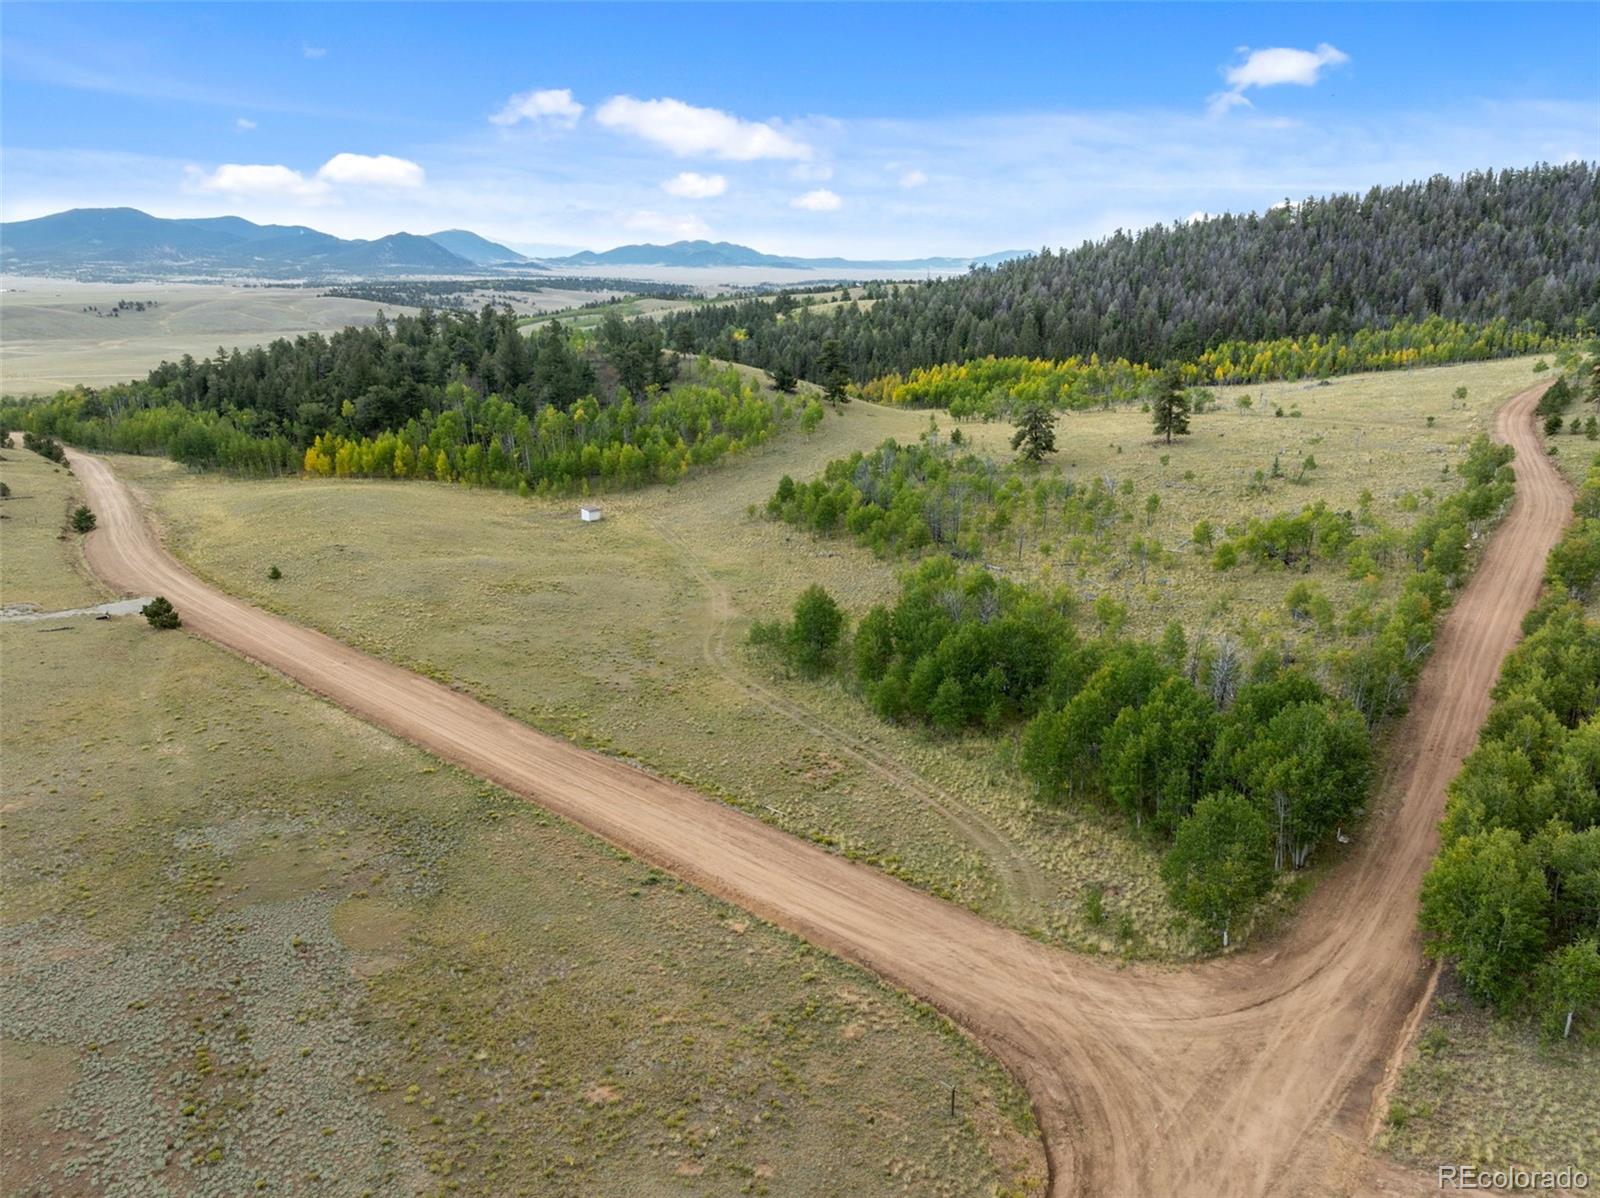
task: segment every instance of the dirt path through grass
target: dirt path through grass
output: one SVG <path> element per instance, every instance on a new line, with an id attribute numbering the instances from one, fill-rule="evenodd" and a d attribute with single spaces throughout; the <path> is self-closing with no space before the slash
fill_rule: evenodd
<path id="1" fill-rule="evenodd" d="M 1445 786 L 1474 742 L 1500 664 L 1537 592 L 1544 558 L 1568 517 L 1571 492 L 1542 451 L 1532 421 L 1538 386 L 1511 400 L 1498 415 L 1497 434 L 1518 449 L 1516 504 L 1446 620 L 1397 744 L 1381 800 L 1358 847 L 1328 877 L 1289 932 L 1264 948 L 1187 970 L 1112 966 L 1058 952 L 646 772 L 534 731 L 470 698 L 225 595 L 196 579 L 161 548 L 126 487 L 96 458 L 72 455 L 101 523 L 86 546 L 90 565 L 112 585 L 171 597 L 191 630 L 280 671 L 323 696 L 701 886 L 873 970 L 940 1008 L 968 1028 L 1011 1068 L 1033 1095 L 1051 1163 L 1053 1194 L 1195 1196 L 1348 1193 L 1379 1185 L 1366 1155 L 1366 1132 L 1376 1091 L 1428 980 L 1414 925 L 1418 883 L 1434 849 Z"/>
<path id="2" fill-rule="evenodd" d="M 1016 927 L 1038 926 L 1058 896 L 1058 889 L 1021 846 L 973 807 L 953 797 L 889 755 L 757 681 L 740 668 L 728 651 L 727 636 L 736 614 L 729 588 L 714 575 L 687 542 L 659 521 L 654 522 L 659 536 L 677 548 L 690 571 L 700 580 L 707 590 L 707 625 L 703 645 L 704 662 L 750 698 L 810 732 L 825 737 L 836 749 L 908 796 L 914 797 L 941 817 L 966 842 L 988 858 L 1002 886 L 1002 899 Z"/>

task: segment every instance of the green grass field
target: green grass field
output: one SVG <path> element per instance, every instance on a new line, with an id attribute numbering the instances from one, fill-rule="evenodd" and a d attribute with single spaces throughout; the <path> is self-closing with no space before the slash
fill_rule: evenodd
<path id="1" fill-rule="evenodd" d="M 8 967 L 0 975 L 0 1189 L 15 1194 L 151 1189 L 214 1193 L 773 1194 L 1019 1195 L 1041 1191 L 1045 1168 L 1025 1099 L 1007 1076 L 946 1022 L 857 970 L 623 855 L 202 641 L 123 618 L 47 632 L 37 624 L 0 625 L 5 778 L 0 830 L 0 934 Z M 77 584 L 71 547 L 52 541 L 6 593 L 20 600 L 67 594 Z"/>
<path id="2" fill-rule="evenodd" d="M 187 473 L 164 462 L 123 458 L 118 467 L 142 480 L 179 555 L 229 589 L 377 653 L 456 683 L 522 719 L 596 747 L 623 754 L 990 916 L 1077 949 L 1176 958 L 1198 949 L 1165 900 L 1154 848 L 1130 839 L 1117 819 L 1091 808 L 1041 809 L 1010 770 L 1011 741 L 945 740 L 883 724 L 836 684 L 774 677 L 772 662 L 741 647 L 749 620 L 783 613 L 806 584 L 820 581 L 856 615 L 894 592 L 896 567 L 842 540 L 822 540 L 752 515 L 785 473 L 809 479 L 829 460 L 892 436 L 907 441 L 927 427 L 930 414 L 853 403 L 809 437 L 798 433 L 678 486 L 606 497 L 603 523 L 580 525 L 575 506 L 430 485 L 307 481 L 239 482 Z M 1141 496 L 1158 487 L 1165 498 L 1156 530 L 1173 541 L 1203 514 L 1219 522 L 1317 500 L 1343 506 L 1368 485 L 1397 521 L 1401 495 L 1454 485 L 1441 469 L 1489 419 L 1495 405 L 1532 379 L 1527 360 L 1342 379 L 1323 389 L 1293 383 L 1251 390 L 1302 415 L 1241 414 L 1224 392 L 1224 409 L 1196 417 L 1194 437 L 1170 450 L 1152 443 L 1146 416 L 1134 410 L 1064 415 L 1056 467 L 1083 475 L 1114 469 Z M 1243 566 L 1222 576 L 1176 548 L 1170 565 L 1141 582 L 1127 573 L 1066 577 L 1086 597 L 1108 589 L 1128 602 L 1136 631 L 1153 632 L 1175 617 L 1194 631 L 1297 635 L 1281 600 L 1295 579 Z M 1320 466 L 1310 484 L 1247 497 L 1241 482 L 1262 463 L 1313 441 Z M 1057 565 L 1027 547 L 1014 572 L 1064 578 Z M 966 432 L 997 453 L 1010 429 L 968 425 Z M 1082 899 L 1104 889 L 1105 918 L 1091 922 Z M 286 577 L 270 583 L 265 571 L 276 563 Z M 1342 577 L 1322 580 L 1337 600 Z"/>

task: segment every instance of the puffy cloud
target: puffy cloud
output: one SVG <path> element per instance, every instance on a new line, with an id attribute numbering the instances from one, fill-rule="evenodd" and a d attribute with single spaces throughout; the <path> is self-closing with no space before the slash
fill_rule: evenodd
<path id="1" fill-rule="evenodd" d="M 911 189 L 923 186 L 928 182 L 928 176 L 922 170 L 912 168 L 901 174 L 898 181 L 901 188 Z"/>
<path id="2" fill-rule="evenodd" d="M 423 168 L 415 162 L 387 155 L 372 156 L 341 152 L 331 158 L 311 177 L 283 164 L 223 164 L 209 174 L 195 167 L 188 168 L 188 185 L 191 190 L 247 197 L 256 196 L 315 200 L 328 196 L 335 186 L 408 189 L 420 187 L 425 179 Z"/>
<path id="3" fill-rule="evenodd" d="M 235 121 L 235 127 L 241 131 L 249 131 L 254 130 L 258 127 L 256 121 L 243 117 L 238 117 Z"/>
<path id="4" fill-rule="evenodd" d="M 1249 106 L 1250 102 L 1244 94 L 1247 89 L 1285 85 L 1312 86 L 1318 82 L 1326 69 L 1350 62 L 1349 56 L 1328 43 L 1321 43 L 1312 51 L 1280 47 L 1249 51 L 1243 61 L 1226 69 L 1225 74 L 1229 89 L 1210 97 L 1209 106 L 1212 115 L 1221 115 L 1236 106 Z"/>
<path id="5" fill-rule="evenodd" d="M 308 179 L 300 172 L 281 164 L 224 164 L 208 174 L 191 167 L 189 174 L 191 187 L 197 191 L 224 193 L 237 196 L 312 198 L 326 194 L 328 184 L 318 179 Z"/>
<path id="6" fill-rule="evenodd" d="M 1244 62 L 1229 69 L 1226 76 L 1228 82 L 1236 90 L 1252 87 L 1263 87 L 1290 84 L 1313 86 L 1325 68 L 1347 63 L 1350 57 L 1331 45 L 1322 42 L 1314 52 L 1282 47 L 1252 51 Z"/>
<path id="7" fill-rule="evenodd" d="M 707 225 L 698 217 L 691 215 L 664 214 L 649 210 L 639 210 L 627 216 L 623 222 L 626 229 L 654 236 L 661 236 L 679 240 L 706 238 L 710 231 Z"/>
<path id="8" fill-rule="evenodd" d="M 815 212 L 830 212 L 837 211 L 843 207 L 843 200 L 838 194 L 825 188 L 819 188 L 793 198 L 790 202 L 790 207 Z"/>
<path id="9" fill-rule="evenodd" d="M 680 198 L 701 199 L 717 197 L 725 193 L 727 189 L 727 179 L 720 174 L 705 175 L 694 172 L 682 172 L 661 184 L 662 190 L 669 194 Z"/>
<path id="10" fill-rule="evenodd" d="M 490 117 L 491 122 L 499 125 L 510 126 L 525 120 L 535 122 L 544 121 L 567 128 L 574 126 L 585 110 L 585 106 L 574 99 L 569 88 L 532 90 L 511 96 L 503 107 Z"/>
<path id="11" fill-rule="evenodd" d="M 388 155 L 363 155 L 345 152 L 337 154 L 323 165 L 317 173 L 317 178 L 326 182 L 361 186 L 414 188 L 422 186 L 425 180 L 423 168 L 413 161 Z"/>
<path id="12" fill-rule="evenodd" d="M 672 98 L 644 100 L 621 94 L 608 100 L 597 110 L 596 117 L 602 125 L 659 144 L 679 156 L 704 156 L 737 161 L 764 159 L 810 159 L 812 148 L 768 124 L 744 120 L 717 109 L 696 107 Z"/>

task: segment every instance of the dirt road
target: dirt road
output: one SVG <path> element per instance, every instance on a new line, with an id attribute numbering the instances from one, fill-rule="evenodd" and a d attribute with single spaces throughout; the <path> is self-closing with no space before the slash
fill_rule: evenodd
<path id="1" fill-rule="evenodd" d="M 1531 423 L 1538 387 L 1513 399 L 1500 413 L 1497 433 L 1518 448 L 1516 504 L 1447 620 L 1398 743 L 1380 806 L 1349 859 L 1332 871 L 1290 931 L 1265 949 L 1186 970 L 1113 967 L 1050 949 L 648 773 L 538 733 L 457 692 L 231 598 L 198 580 L 163 551 L 129 493 L 101 460 L 71 455 L 100 523 L 86 545 L 90 565 L 112 586 L 170 597 L 188 629 L 280 671 L 321 695 L 699 885 L 877 972 L 942 1009 L 977 1035 L 1030 1089 L 1043 1128 L 1055 1195 L 1184 1196 L 1342 1194 L 1375 1186 L 1363 1154 L 1375 1096 L 1429 981 L 1414 927 L 1418 883 L 1433 850 L 1445 786 L 1474 742 L 1499 665 L 1537 593 L 1543 560 L 1568 517 L 1570 491 L 1543 453 Z"/>

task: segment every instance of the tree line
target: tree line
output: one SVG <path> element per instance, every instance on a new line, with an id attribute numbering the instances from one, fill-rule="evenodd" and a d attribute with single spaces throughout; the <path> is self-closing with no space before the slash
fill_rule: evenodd
<path id="1" fill-rule="evenodd" d="M 413 280 L 363 280 L 326 287 L 318 283 L 320 296 L 363 300 L 390 305 L 464 310 L 470 306 L 474 296 L 486 292 L 533 294 L 548 291 L 620 292 L 628 295 L 667 299 L 692 299 L 698 294 L 697 288 L 685 285 L 615 278 L 553 275 L 538 277 L 495 278 L 491 276 L 472 278 Z M 608 296 L 599 303 L 612 302 Z"/>
<path id="2" fill-rule="evenodd" d="M 1389 327 L 1323 337 L 1319 335 L 1262 342 L 1229 341 L 1171 365 L 1180 384 L 1191 386 L 1318 378 L 1356 371 L 1381 371 L 1552 351 L 1559 343 L 1547 330 L 1514 327 L 1501 317 L 1479 326 L 1434 316 L 1417 322 L 1406 318 Z M 894 371 L 856 387 L 861 397 L 897 406 L 947 408 L 954 419 L 1002 420 L 1034 404 L 1071 411 L 1149 400 L 1163 385 L 1158 368 L 1124 359 L 1104 360 L 1094 353 L 1059 360 L 994 356 L 917 368 L 904 375 Z"/>
<path id="3" fill-rule="evenodd" d="M 1525 623 L 1526 638 L 1506 659 L 1479 742 L 1450 789 L 1439 854 L 1423 882 L 1421 921 L 1432 954 L 1453 961 L 1470 993 L 1499 1011 L 1536 1013 L 1551 1036 L 1569 1036 L 1573 1020 L 1600 1014 L 1600 709 L 1600 621 L 1586 617 L 1578 597 L 1552 569 L 1542 601 Z M 1595 470 L 1579 501 L 1585 515 L 1572 534 L 1600 546 L 1600 469 Z M 1582 571 L 1591 595 L 1597 566 Z"/>
<path id="4" fill-rule="evenodd" d="M 1263 214 L 1230 215 L 1127 233 L 916 286 L 875 285 L 870 304 L 845 304 L 824 315 L 787 299 L 708 305 L 662 318 L 667 343 L 793 373 L 820 384 L 824 344 L 834 342 L 846 370 L 857 383 L 932 366 L 988 357 L 1061 360 L 1097 356 L 1100 362 L 1199 362 L 1207 353 L 1228 379 L 1267 378 L 1240 351 L 1239 343 L 1299 341 L 1306 374 L 1357 368 L 1359 331 L 1422 326 L 1434 318 L 1465 331 L 1413 359 L 1418 363 L 1520 352 L 1519 339 L 1582 334 L 1600 328 L 1600 167 L 1583 162 L 1435 179 L 1288 204 Z"/>
<path id="5" fill-rule="evenodd" d="M 324 336 L 314 334 L 208 358 L 164 363 L 142 381 L 97 390 L 79 388 L 40 402 L 8 403 L 0 413 L 11 424 L 97 450 L 167 455 L 188 465 L 251 474 L 306 472 L 316 475 L 436 479 L 544 493 L 664 481 L 765 439 L 788 422 L 814 428 L 823 413 L 816 401 L 766 390 L 735 371 L 666 354 L 653 327 L 610 317 L 591 339 L 552 323 L 530 338 L 520 333 L 513 317 L 486 307 L 479 313 L 423 313 Z"/>
<path id="6" fill-rule="evenodd" d="M 1430 954 L 1451 961 L 1471 995 L 1503 1014 L 1532 1016 L 1550 1039 L 1600 1035 L 1600 621 L 1585 612 L 1600 590 L 1600 457 L 1596 457 L 1576 498 L 1574 521 L 1548 558 L 1540 601 L 1524 622 L 1525 637 L 1504 662 L 1479 742 L 1450 786 L 1438 853 L 1423 882 L 1420 920 Z"/>

